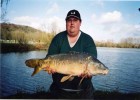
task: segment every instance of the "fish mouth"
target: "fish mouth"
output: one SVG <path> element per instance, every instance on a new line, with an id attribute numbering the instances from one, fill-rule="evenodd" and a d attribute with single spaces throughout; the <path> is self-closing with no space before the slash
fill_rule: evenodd
<path id="1" fill-rule="evenodd" d="M 106 69 L 103 74 L 105 75 L 109 73 L 109 71 L 110 70 Z"/>

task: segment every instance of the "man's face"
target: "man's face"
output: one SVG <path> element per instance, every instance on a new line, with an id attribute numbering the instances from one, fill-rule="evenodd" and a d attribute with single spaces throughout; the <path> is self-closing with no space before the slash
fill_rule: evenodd
<path id="1" fill-rule="evenodd" d="M 79 32 L 81 24 L 81 21 L 79 19 L 75 18 L 69 18 L 68 20 L 67 18 L 66 25 L 66 29 L 68 33 L 69 36 L 76 36 Z"/>

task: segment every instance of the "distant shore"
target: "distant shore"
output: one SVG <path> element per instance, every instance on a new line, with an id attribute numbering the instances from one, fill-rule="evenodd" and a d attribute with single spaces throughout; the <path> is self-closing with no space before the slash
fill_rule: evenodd
<path id="1" fill-rule="evenodd" d="M 1 43 L 1 53 L 14 52 L 24 52 L 38 50 L 47 50 L 49 46 L 50 45 L 44 44 L 25 44 L 11 43 Z M 97 47 L 107 47 L 109 46 L 105 46 L 97 45 Z M 117 47 L 113 47 L 111 48 L 115 48 Z"/>
<path id="2" fill-rule="evenodd" d="M 114 91 L 115 92 L 101 91 L 95 91 L 94 95 L 94 99 L 97 100 L 140 100 L 140 93 L 122 93 Z M 54 97 L 52 97 L 50 93 L 43 91 L 41 92 L 34 93 L 32 94 L 28 93 L 24 93 L 20 92 L 14 95 L 6 96 L 7 97 L 2 97 L 2 99 L 57 99 Z"/>
<path id="3" fill-rule="evenodd" d="M 0 23 L 1 25 L 1 37 L 0 41 L 1 47 L 1 52 L 21 52 L 35 50 L 46 50 L 49 46 L 52 40 L 56 35 L 58 33 L 55 28 L 52 27 L 52 31 L 51 32 L 47 32 L 39 30 L 29 26 L 21 25 L 10 23 Z M 116 41 L 111 39 L 109 40 L 102 40 L 102 38 L 99 42 L 99 40 L 94 40 L 95 43 L 97 47 L 102 47 L 125 48 L 140 48 L 140 37 L 128 37 L 124 38 L 120 38 L 120 40 L 115 42 Z"/>

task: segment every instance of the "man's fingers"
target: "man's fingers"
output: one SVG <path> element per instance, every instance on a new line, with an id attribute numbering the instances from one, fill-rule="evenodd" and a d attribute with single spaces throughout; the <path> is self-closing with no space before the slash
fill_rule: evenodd
<path id="1" fill-rule="evenodd" d="M 51 71 L 49 69 L 48 74 L 51 74 Z"/>
<path id="2" fill-rule="evenodd" d="M 87 77 L 90 78 L 93 76 L 88 74 Z"/>
<path id="3" fill-rule="evenodd" d="M 56 71 L 51 69 L 48 71 L 48 74 L 52 74 L 56 73 Z"/>
<path id="4" fill-rule="evenodd" d="M 84 77 L 84 76 L 83 72 L 82 74 L 78 75 L 78 77 Z"/>
<path id="5" fill-rule="evenodd" d="M 55 70 L 51 70 L 51 73 L 54 74 L 55 72 Z"/>
<path id="6" fill-rule="evenodd" d="M 47 65 L 46 67 L 42 68 L 44 71 L 47 71 L 48 67 Z"/>
<path id="7" fill-rule="evenodd" d="M 89 74 L 83 74 L 82 72 L 82 74 L 77 77 L 80 77 L 89 78 L 93 76 Z"/>

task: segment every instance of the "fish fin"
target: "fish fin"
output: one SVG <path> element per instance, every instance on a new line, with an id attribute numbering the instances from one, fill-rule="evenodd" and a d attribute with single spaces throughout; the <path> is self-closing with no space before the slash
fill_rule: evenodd
<path id="1" fill-rule="evenodd" d="M 72 76 L 73 75 L 70 75 L 62 77 L 61 81 L 59 82 L 63 82 L 71 78 Z"/>
<path id="2" fill-rule="evenodd" d="M 79 87 L 80 86 L 82 82 L 86 75 L 84 76 L 83 76 L 79 83 Z"/>
<path id="3" fill-rule="evenodd" d="M 39 72 L 40 70 L 40 68 L 39 67 L 36 67 L 35 66 L 34 71 L 31 76 L 33 76 Z"/>
<path id="4" fill-rule="evenodd" d="M 71 77 L 70 76 L 69 81 L 71 81 L 75 78 L 73 77 Z"/>

